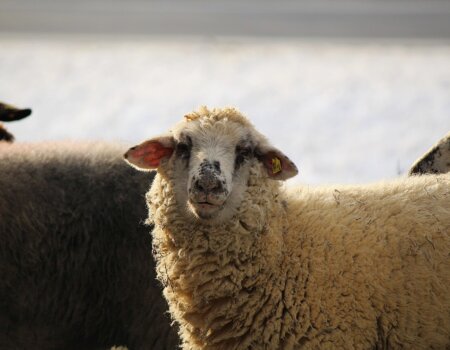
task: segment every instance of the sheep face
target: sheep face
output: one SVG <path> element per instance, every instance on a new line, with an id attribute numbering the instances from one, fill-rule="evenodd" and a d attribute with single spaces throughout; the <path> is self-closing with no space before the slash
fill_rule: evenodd
<path id="1" fill-rule="evenodd" d="M 230 207 L 224 203 L 234 195 L 233 186 L 237 184 L 234 163 L 234 150 L 236 139 L 240 139 L 242 131 L 235 125 L 216 124 L 205 127 L 199 124 L 195 125 L 191 123 L 188 128 L 184 128 L 180 134 L 175 136 L 177 140 L 189 139 L 188 148 L 182 143 L 177 143 L 175 155 L 177 161 L 184 157 L 184 168 L 179 166 L 176 173 L 177 177 L 177 183 L 183 184 L 183 179 L 187 179 L 185 188 L 176 190 L 177 199 L 187 203 L 188 211 L 193 213 L 197 217 L 203 219 L 211 219 L 224 213 L 224 209 Z"/>
<path id="2" fill-rule="evenodd" d="M 251 124 L 234 109 L 235 115 L 230 115 L 230 109 L 224 117 L 219 113 L 225 110 L 214 111 L 188 118 L 175 126 L 169 134 L 149 140 L 129 150 L 125 155 L 126 160 L 140 170 L 158 169 L 167 174 L 175 193 L 176 200 L 185 215 L 195 220 L 221 222 L 229 219 L 238 209 L 247 185 L 250 169 L 254 169 L 262 176 L 278 180 L 283 180 L 295 175 L 297 170 L 294 164 L 281 152 L 270 145 L 264 136 L 257 132 Z"/>

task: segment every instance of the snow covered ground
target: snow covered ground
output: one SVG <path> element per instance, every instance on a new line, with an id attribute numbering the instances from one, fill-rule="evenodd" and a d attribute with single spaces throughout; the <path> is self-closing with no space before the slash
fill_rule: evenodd
<path id="1" fill-rule="evenodd" d="M 52 38 L 2 35 L 0 39 L 0 100 L 33 109 L 33 115 L 27 119 L 7 126 L 19 141 L 70 139 L 92 139 L 115 140 L 131 145 L 165 131 L 185 114 L 201 105 L 216 106 L 236 106 L 253 120 L 255 125 L 294 160 L 301 172 L 294 182 L 309 183 L 359 183 L 395 177 L 407 170 L 414 160 L 450 129 L 450 45 L 445 42 L 383 42 L 315 41 L 284 39 L 153 37 L 109 39 L 101 36 L 87 37 L 64 36 Z"/>

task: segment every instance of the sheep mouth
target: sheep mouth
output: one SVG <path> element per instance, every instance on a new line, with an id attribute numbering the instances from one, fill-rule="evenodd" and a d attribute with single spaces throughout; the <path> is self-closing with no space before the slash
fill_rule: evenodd
<path id="1" fill-rule="evenodd" d="M 190 200 L 190 204 L 193 206 L 204 209 L 218 209 L 223 207 L 224 202 L 215 203 L 208 201 L 196 201 Z"/>
<path id="2" fill-rule="evenodd" d="M 197 205 L 201 205 L 212 206 L 217 206 L 219 205 L 206 201 L 202 201 L 204 202 L 196 202 Z"/>
<path id="3" fill-rule="evenodd" d="M 189 200 L 189 205 L 196 216 L 202 219 L 210 219 L 214 217 L 223 207 L 224 206 L 224 202 L 220 203 L 214 203 L 207 201 L 197 201 Z"/>

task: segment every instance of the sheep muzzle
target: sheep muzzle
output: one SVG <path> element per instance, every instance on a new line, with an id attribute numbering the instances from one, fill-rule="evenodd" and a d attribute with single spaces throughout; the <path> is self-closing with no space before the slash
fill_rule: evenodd
<path id="1" fill-rule="evenodd" d="M 200 217 L 205 218 L 218 211 L 222 208 L 228 196 L 229 191 L 227 190 L 226 181 L 221 172 L 219 161 L 210 162 L 205 160 L 200 165 L 197 174 L 194 175 L 191 180 L 189 190 L 189 202 L 195 213 Z"/>

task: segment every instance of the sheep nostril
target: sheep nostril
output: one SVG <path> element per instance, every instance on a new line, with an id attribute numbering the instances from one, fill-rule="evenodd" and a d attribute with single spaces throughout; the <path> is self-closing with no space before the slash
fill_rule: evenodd
<path id="1" fill-rule="evenodd" d="M 218 193 L 222 191 L 223 191 L 223 184 L 218 179 L 214 178 L 204 177 L 205 178 L 198 179 L 194 184 L 194 190 L 198 192 L 207 193 Z"/>
<path id="2" fill-rule="evenodd" d="M 201 184 L 200 180 L 197 180 L 194 185 L 194 189 L 199 192 L 206 192 L 206 190 L 202 183 Z"/>
<path id="3" fill-rule="evenodd" d="M 222 183 L 219 181 L 217 181 L 214 186 L 210 189 L 210 193 L 211 192 L 215 193 L 222 192 L 223 188 Z"/>

